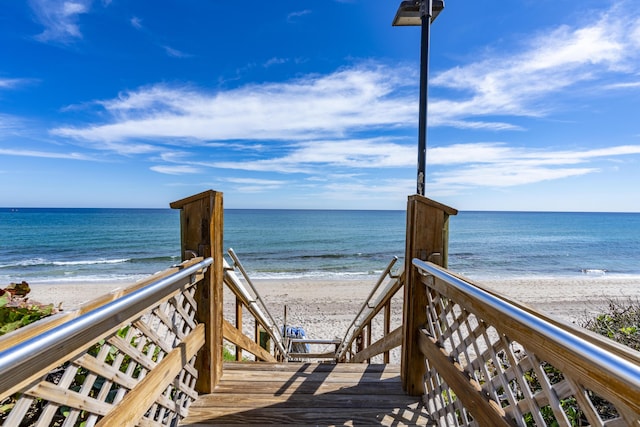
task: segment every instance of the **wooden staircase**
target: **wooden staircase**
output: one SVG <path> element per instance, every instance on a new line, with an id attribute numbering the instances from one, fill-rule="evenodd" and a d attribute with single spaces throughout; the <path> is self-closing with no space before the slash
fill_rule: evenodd
<path id="1" fill-rule="evenodd" d="M 225 363 L 222 377 L 213 394 L 202 395 L 189 407 L 189 416 L 181 421 L 182 426 L 205 426 L 243 424 L 258 425 L 410 425 L 429 425 L 429 417 L 419 397 L 408 396 L 403 392 L 399 365 L 342 363 L 338 364 L 306 363 L 236 363 Z"/>

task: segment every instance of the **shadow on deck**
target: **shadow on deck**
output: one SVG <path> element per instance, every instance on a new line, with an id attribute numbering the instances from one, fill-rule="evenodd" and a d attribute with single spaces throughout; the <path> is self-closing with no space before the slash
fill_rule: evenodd
<path id="1" fill-rule="evenodd" d="M 429 417 L 419 397 L 408 396 L 403 392 L 399 365 L 370 364 L 347 364 L 289 363 L 284 364 L 262 363 L 226 363 L 222 377 L 213 394 L 201 395 L 190 407 L 188 417 L 181 421 L 183 426 L 204 426 L 238 424 L 271 425 L 427 425 Z"/>

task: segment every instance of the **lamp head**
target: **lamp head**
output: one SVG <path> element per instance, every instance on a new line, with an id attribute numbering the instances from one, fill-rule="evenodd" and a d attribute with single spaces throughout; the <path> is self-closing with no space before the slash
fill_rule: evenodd
<path id="1" fill-rule="evenodd" d="M 394 26 L 420 26 L 422 23 L 422 19 L 423 11 L 421 10 L 424 2 L 425 12 L 426 16 L 429 14 L 428 7 L 428 3 L 431 2 L 431 22 L 435 21 L 435 20 L 438 15 L 444 8 L 444 0 L 405 0 L 407 1 L 402 1 L 397 11 L 392 24 Z"/>

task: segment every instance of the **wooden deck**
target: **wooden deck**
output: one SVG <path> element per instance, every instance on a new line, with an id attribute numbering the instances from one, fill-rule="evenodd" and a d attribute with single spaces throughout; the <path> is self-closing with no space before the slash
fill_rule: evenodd
<path id="1" fill-rule="evenodd" d="M 236 424 L 269 425 L 426 425 L 430 421 L 420 398 L 405 395 L 402 389 L 399 365 L 291 363 L 282 364 L 264 363 L 226 363 L 224 367 L 222 377 L 213 394 L 201 395 L 189 408 L 189 415 L 180 425 L 191 426 L 232 425 Z"/>

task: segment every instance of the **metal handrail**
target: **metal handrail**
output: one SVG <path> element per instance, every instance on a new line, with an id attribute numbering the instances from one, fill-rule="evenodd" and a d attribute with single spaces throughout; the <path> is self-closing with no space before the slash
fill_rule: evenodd
<path id="1" fill-rule="evenodd" d="M 115 316 L 121 318 L 123 322 L 137 315 L 154 303 L 160 300 L 186 284 L 192 285 L 196 283 L 196 273 L 210 266 L 213 262 L 213 258 L 207 258 L 200 262 L 150 284 L 129 294 L 86 313 L 69 322 L 57 326 L 39 335 L 26 340 L 0 353 L 0 378 L 2 378 L 3 388 L 13 387 L 23 379 L 25 371 L 38 372 L 47 368 L 59 358 L 59 353 L 51 350 L 53 348 L 59 348 L 75 338 L 81 338 L 86 342 L 91 342 L 99 339 L 113 329 L 111 319 Z"/>
<path id="2" fill-rule="evenodd" d="M 424 274 L 433 276 L 445 282 L 450 286 L 466 295 L 492 307 L 496 311 L 502 315 L 515 320 L 530 330 L 542 336 L 547 340 L 564 349 L 579 354 L 599 369 L 612 375 L 632 387 L 640 388 L 640 366 L 563 329 L 508 302 L 451 274 L 437 265 L 413 258 L 412 264 Z"/>
<path id="3" fill-rule="evenodd" d="M 257 320 L 265 326 L 268 330 L 283 357 L 286 359 L 287 355 L 287 351 L 284 346 L 284 338 L 276 322 L 247 273 L 233 249 L 229 247 L 228 252 L 235 266 L 241 274 L 253 293 L 251 296 L 237 279 L 231 267 L 225 270 L 225 276 L 229 276 L 231 283 L 227 283 L 228 286 L 232 286 L 244 297 L 248 304 L 248 309 Z M 229 266 L 225 262 L 225 267 Z"/>
<path id="4" fill-rule="evenodd" d="M 391 274 L 391 270 L 399 258 L 395 255 L 386 268 L 380 276 L 377 282 L 371 291 L 358 312 L 354 318 L 354 319 L 347 329 L 339 349 L 336 351 L 338 360 L 339 360 L 343 357 L 354 337 L 349 335 L 359 318 L 366 308 L 372 309 L 373 307 L 369 304 L 378 289 L 387 277 L 394 279 L 398 277 Z"/>

